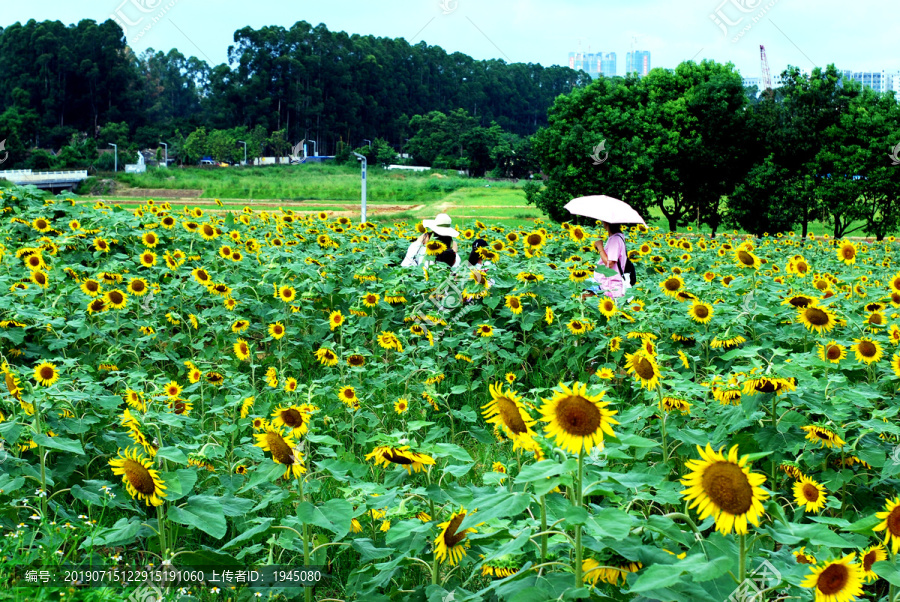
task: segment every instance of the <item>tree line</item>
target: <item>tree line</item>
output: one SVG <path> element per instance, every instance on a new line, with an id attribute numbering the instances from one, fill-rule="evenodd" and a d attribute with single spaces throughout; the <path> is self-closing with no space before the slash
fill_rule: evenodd
<path id="1" fill-rule="evenodd" d="M 67 160 L 80 160 L 117 139 L 125 143 L 119 154 L 169 141 L 190 158 L 203 138 L 254 138 L 247 154 L 274 153 L 292 141 L 315 140 L 319 154 L 336 154 L 341 146 L 360 147 L 365 139 L 380 139 L 398 151 L 420 132 L 413 120 L 433 121 L 433 111 L 449 116 L 457 109 L 464 109 L 478 127 L 496 127 L 511 136 L 526 137 L 546 123 L 547 110 L 557 96 L 590 82 L 586 73 L 565 68 L 491 60 L 483 61 L 421 42 L 412 46 L 405 40 L 346 34 L 300 21 L 288 29 L 279 26 L 238 29 L 228 50 L 229 63 L 213 66 L 172 49 L 167 53 L 151 50 L 136 56 L 127 45 L 123 31 L 115 22 L 86 20 L 68 26 L 58 21 L 29 21 L 0 29 L 0 135 L 6 139 L 12 166 L 24 166 L 34 149 L 67 149 Z M 38 153 L 32 163 L 47 164 L 49 155 Z M 225 153 L 215 139 L 210 145 Z M 477 170 L 483 159 L 472 159 Z M 232 153 L 243 158 L 242 147 Z"/>
<path id="2" fill-rule="evenodd" d="M 900 140 L 900 106 L 892 92 L 879 93 L 843 78 L 833 65 L 806 74 L 791 66 L 782 73 L 783 87 L 762 92 L 743 88 L 741 77 L 732 64 L 683 62 L 675 70 L 655 69 L 645 77 L 602 78 L 558 98 L 549 111 L 549 124 L 533 136 L 533 151 L 547 178 L 543 184 L 526 185 L 527 200 L 558 220 L 570 219 L 562 206 L 574 197 L 600 193 L 625 200 L 645 214 L 652 208 L 662 213 L 671 231 L 690 223 L 706 224 L 714 233 L 721 228 L 740 228 L 757 235 L 798 229 L 805 236 L 812 221 L 830 222 L 835 238 L 861 231 L 880 239 L 900 228 L 900 167 L 889 157 Z"/>

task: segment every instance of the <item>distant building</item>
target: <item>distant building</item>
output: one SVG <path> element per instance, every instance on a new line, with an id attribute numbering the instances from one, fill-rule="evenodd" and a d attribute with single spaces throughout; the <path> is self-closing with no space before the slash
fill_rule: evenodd
<path id="1" fill-rule="evenodd" d="M 874 72 L 856 72 L 849 70 L 843 70 L 841 73 L 845 79 L 859 82 L 864 87 L 870 88 L 877 92 L 884 92 L 893 89 L 892 75 L 883 70 Z"/>
<path id="2" fill-rule="evenodd" d="M 637 50 L 637 51 L 626 53 L 626 59 L 625 70 L 626 74 L 636 72 L 642 77 L 647 75 L 651 68 L 650 51 Z"/>
<path id="3" fill-rule="evenodd" d="M 762 77 L 742 77 L 743 87 L 756 87 L 759 92 L 763 91 Z M 773 89 L 780 88 L 783 84 L 782 80 L 780 75 L 773 75 Z"/>
<path id="4" fill-rule="evenodd" d="M 573 69 L 586 71 L 591 77 L 595 79 L 601 76 L 611 77 L 616 75 L 616 53 L 594 53 L 570 52 L 568 66 Z"/>
<path id="5" fill-rule="evenodd" d="M 891 79 L 891 84 L 890 89 L 894 91 L 897 96 L 900 97 L 900 71 L 899 71 L 892 74 Z"/>

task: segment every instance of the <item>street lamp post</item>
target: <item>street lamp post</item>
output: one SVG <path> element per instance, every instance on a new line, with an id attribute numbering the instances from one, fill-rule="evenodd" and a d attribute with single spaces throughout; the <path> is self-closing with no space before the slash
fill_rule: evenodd
<path id="1" fill-rule="evenodd" d="M 114 147 L 115 151 L 114 168 L 114 172 L 117 172 L 117 145 L 112 143 L 107 143 L 111 146 Z"/>
<path id="2" fill-rule="evenodd" d="M 313 156 L 317 157 L 318 156 L 317 147 L 317 141 L 315 140 L 310 139 L 309 142 L 311 142 L 314 146 L 314 152 Z"/>
<path id="3" fill-rule="evenodd" d="M 367 184 L 367 160 L 365 156 L 359 153 L 353 152 L 357 159 L 361 161 L 361 180 L 362 184 L 361 201 L 361 223 L 365 223 L 367 220 L 366 216 Z"/>
<path id="4" fill-rule="evenodd" d="M 238 141 L 238 143 L 242 144 L 244 147 L 244 160 L 243 165 L 246 166 L 247 164 L 247 143 L 244 141 Z"/>
<path id="5" fill-rule="evenodd" d="M 367 142 L 370 149 L 372 146 L 372 141 L 367 139 L 364 139 L 364 142 Z"/>
<path id="6" fill-rule="evenodd" d="M 161 142 L 159 143 L 165 147 L 165 157 L 163 167 L 167 169 L 168 163 L 168 147 L 167 143 L 163 143 Z"/>

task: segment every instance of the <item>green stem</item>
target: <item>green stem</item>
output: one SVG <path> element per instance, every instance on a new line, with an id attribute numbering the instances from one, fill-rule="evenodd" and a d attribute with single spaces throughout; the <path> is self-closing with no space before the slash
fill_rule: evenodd
<path id="1" fill-rule="evenodd" d="M 542 495 L 540 499 L 541 505 L 541 531 L 543 534 L 541 537 L 541 564 L 546 563 L 547 549 L 548 545 L 547 524 L 546 496 Z"/>
<path id="2" fill-rule="evenodd" d="M 579 589 L 583 587 L 583 580 L 582 575 L 583 571 L 582 562 L 583 555 L 582 544 L 582 527 L 579 523 L 575 528 L 575 551 L 576 555 L 575 562 L 575 589 Z M 583 445 L 579 451 L 578 466 L 578 474 L 575 486 L 575 503 L 576 507 L 583 507 L 583 491 L 582 487 L 584 456 L 584 450 Z"/>
<path id="3" fill-rule="evenodd" d="M 304 552 L 304 566 L 310 566 L 309 533 L 307 522 L 303 522 L 302 525 L 303 526 L 302 533 Z M 304 501 L 304 496 L 303 483 L 304 479 L 302 476 L 298 479 L 299 485 L 299 495 L 301 505 Z M 312 602 L 312 587 L 304 587 L 304 597 L 306 602 Z"/>
<path id="4" fill-rule="evenodd" d="M 739 570 L 738 579 L 739 583 L 743 583 L 746 578 L 746 535 L 742 533 L 739 537 Z"/>
<path id="5" fill-rule="evenodd" d="M 661 430 L 663 458 L 664 462 L 668 464 L 669 459 L 666 423 L 667 413 L 663 406 L 663 397 L 661 385 L 657 385 L 657 389 L 659 400 L 659 406 L 661 425 Z"/>
<path id="6" fill-rule="evenodd" d="M 158 523 L 157 526 L 160 542 L 160 554 L 164 561 L 167 556 L 167 547 L 165 526 L 165 522 L 163 514 L 163 505 L 156 506 L 157 514 L 157 519 Z"/>

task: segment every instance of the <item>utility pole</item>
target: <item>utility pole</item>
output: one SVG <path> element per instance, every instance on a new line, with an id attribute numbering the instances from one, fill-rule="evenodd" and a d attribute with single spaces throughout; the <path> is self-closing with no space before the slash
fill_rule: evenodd
<path id="1" fill-rule="evenodd" d="M 243 165 L 246 166 L 247 164 L 247 143 L 244 141 L 238 141 L 238 143 L 243 145 L 244 147 L 244 160 Z"/>
<path id="2" fill-rule="evenodd" d="M 163 167 L 167 169 L 168 163 L 168 147 L 167 143 L 163 143 L 161 142 L 159 143 L 165 147 L 165 157 Z"/>
<path id="3" fill-rule="evenodd" d="M 367 160 L 365 156 L 359 153 L 353 152 L 357 159 L 361 161 L 361 180 L 362 184 L 361 201 L 361 223 L 365 223 L 367 220 L 366 211 L 367 189 Z"/>
<path id="4" fill-rule="evenodd" d="M 114 172 L 117 172 L 117 145 L 112 143 L 107 143 L 111 146 L 114 147 L 115 151 L 114 170 Z"/>

